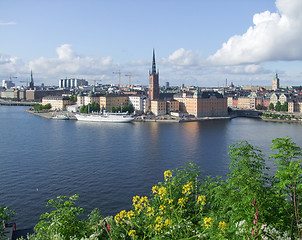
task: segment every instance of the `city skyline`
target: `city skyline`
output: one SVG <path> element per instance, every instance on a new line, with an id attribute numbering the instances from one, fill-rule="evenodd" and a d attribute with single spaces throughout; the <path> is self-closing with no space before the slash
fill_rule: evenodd
<path id="1" fill-rule="evenodd" d="M 71 6 L 70 1 L 0 1 L 0 78 L 8 80 L 10 76 L 19 77 L 13 81 L 19 86 L 21 81 L 30 81 L 30 71 L 33 71 L 35 84 L 56 85 L 61 78 L 84 78 L 91 83 L 95 80 L 105 83 L 118 84 L 118 76 L 112 73 L 121 70 L 121 84 L 128 84 L 129 78 L 126 73 L 131 73 L 131 84 L 148 85 L 148 73 L 151 67 L 152 52 L 155 48 L 157 67 L 160 73 L 159 84 L 170 82 L 171 86 L 190 85 L 210 87 L 225 85 L 226 81 L 238 85 L 254 85 L 271 86 L 276 71 L 280 79 L 280 85 L 302 85 L 302 47 L 301 43 L 302 37 L 302 2 L 298 0 L 241 1 L 237 0 L 227 1 L 170 1 L 123 1 L 119 0 L 109 1 L 73 1 Z"/>

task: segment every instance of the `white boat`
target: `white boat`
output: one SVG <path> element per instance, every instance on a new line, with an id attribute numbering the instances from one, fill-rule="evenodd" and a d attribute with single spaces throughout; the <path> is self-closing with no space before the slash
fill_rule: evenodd
<path id="1" fill-rule="evenodd" d="M 130 122 L 134 120 L 134 117 L 131 116 L 127 113 L 104 113 L 102 114 L 75 114 L 76 119 L 80 121 L 98 122 L 102 122 L 121 123 L 125 123 Z"/>
<path id="2" fill-rule="evenodd" d="M 61 114 L 63 115 L 57 115 L 52 117 L 52 119 L 59 120 L 69 120 L 69 117 L 65 115 Z"/>

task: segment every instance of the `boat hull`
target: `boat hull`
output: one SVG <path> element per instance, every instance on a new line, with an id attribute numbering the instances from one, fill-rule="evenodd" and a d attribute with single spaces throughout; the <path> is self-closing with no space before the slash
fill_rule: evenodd
<path id="1" fill-rule="evenodd" d="M 77 120 L 81 121 L 94 122 L 100 122 L 119 123 L 126 123 L 130 122 L 134 120 L 134 118 L 128 115 L 122 114 L 113 114 L 99 115 L 81 114 L 76 114 L 75 116 Z"/>

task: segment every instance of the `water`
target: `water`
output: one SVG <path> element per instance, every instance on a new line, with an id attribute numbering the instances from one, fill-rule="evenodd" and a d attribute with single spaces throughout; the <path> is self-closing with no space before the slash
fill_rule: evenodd
<path id="1" fill-rule="evenodd" d="M 290 136 L 300 147 L 302 143 L 301 124 L 296 124 L 264 122 L 256 119 L 240 118 L 229 120 L 217 120 L 201 122 L 175 123 L 141 123 L 119 124 L 88 123 L 75 121 L 57 121 L 43 118 L 26 113 L 26 107 L 14 107 L 0 106 L 0 205 L 8 206 L 17 212 L 15 219 L 19 229 L 33 227 L 39 220 L 40 215 L 50 210 L 45 205 L 49 199 L 54 198 L 58 195 L 81 194 L 77 204 L 89 211 L 95 208 L 99 208 L 104 216 L 113 215 L 123 209 L 130 209 L 133 195 L 149 195 L 152 187 L 159 181 L 163 181 L 163 171 L 183 167 L 186 162 L 196 163 L 206 174 L 223 176 L 227 176 L 230 159 L 227 154 L 228 146 L 237 142 L 244 140 L 259 147 L 267 155 L 271 153 L 270 148 L 271 140 L 277 137 Z M 267 166 L 273 166 L 272 162 L 268 161 Z"/>

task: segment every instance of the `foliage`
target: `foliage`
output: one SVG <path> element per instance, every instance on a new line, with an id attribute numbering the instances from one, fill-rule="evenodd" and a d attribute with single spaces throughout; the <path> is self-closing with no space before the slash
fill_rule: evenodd
<path id="1" fill-rule="evenodd" d="M 70 101 L 77 102 L 77 95 L 72 95 L 69 97 Z"/>
<path id="2" fill-rule="evenodd" d="M 98 103 L 94 102 L 93 101 L 90 105 L 90 103 L 87 105 L 83 105 L 80 110 L 80 113 L 85 113 L 87 114 L 93 112 L 99 112 L 100 110 L 100 105 Z"/>
<path id="3" fill-rule="evenodd" d="M 281 109 L 281 105 L 282 106 L 280 102 L 281 101 L 278 101 L 275 106 L 275 110 L 278 111 L 282 110 Z"/>
<path id="4" fill-rule="evenodd" d="M 11 210 L 10 209 L 10 208 L 4 206 L 0 206 L 0 225 L 1 223 L 0 228 L 0 240 L 2 235 L 3 237 L 4 231 L 3 231 L 5 227 L 5 226 L 8 222 L 8 220 L 12 218 L 15 214 L 15 212 Z"/>
<path id="5" fill-rule="evenodd" d="M 117 112 L 125 112 L 132 113 L 134 112 L 134 108 L 132 104 L 127 104 L 129 105 L 124 105 L 121 109 L 121 106 L 114 108 L 116 107 L 112 107 L 110 110 L 110 112 L 114 113 Z"/>
<path id="6" fill-rule="evenodd" d="M 51 109 L 51 104 L 49 103 L 45 105 L 39 104 L 34 105 L 34 110 L 40 111 L 43 110 L 47 110 Z"/>
<path id="7" fill-rule="evenodd" d="M 101 215 L 97 209 L 93 210 L 89 215 L 87 219 L 82 217 L 85 212 L 83 208 L 77 207 L 75 205 L 75 201 L 78 199 L 79 195 L 74 195 L 69 197 L 65 196 L 58 196 L 57 199 L 52 199 L 48 201 L 47 206 L 50 206 L 55 209 L 49 213 L 41 214 L 41 221 L 34 227 L 35 233 L 28 238 L 33 240 L 52 239 L 67 239 L 78 239 L 97 236 L 101 238 L 101 237 L 106 235 L 106 232 L 103 227 L 105 224 L 104 220 Z"/>
<path id="8" fill-rule="evenodd" d="M 269 110 L 274 110 L 274 104 L 272 103 L 270 103 L 269 108 Z"/>

